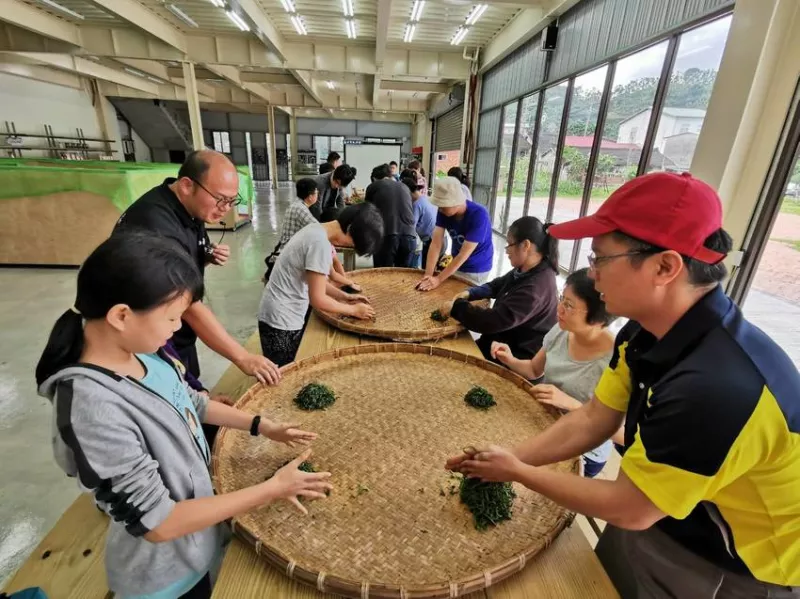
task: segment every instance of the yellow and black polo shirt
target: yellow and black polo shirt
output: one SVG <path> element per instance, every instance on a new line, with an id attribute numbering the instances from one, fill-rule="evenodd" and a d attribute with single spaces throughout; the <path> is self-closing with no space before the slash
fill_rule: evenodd
<path id="1" fill-rule="evenodd" d="M 667 516 L 656 526 L 691 551 L 724 568 L 776 585 L 800 586 L 800 375 L 790 358 L 767 335 L 744 319 L 738 307 L 718 287 L 693 306 L 660 341 L 633 321 L 619 332 L 613 359 L 596 388 L 596 397 L 605 405 L 626 413 L 625 446 L 621 469 Z"/>

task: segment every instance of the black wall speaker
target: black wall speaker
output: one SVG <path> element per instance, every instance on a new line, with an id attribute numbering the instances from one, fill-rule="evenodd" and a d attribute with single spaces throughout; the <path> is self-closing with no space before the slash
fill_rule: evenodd
<path id="1" fill-rule="evenodd" d="M 557 45 L 558 31 L 558 25 L 552 24 L 546 27 L 542 32 L 542 39 L 541 50 L 544 51 L 551 52 L 555 50 Z"/>

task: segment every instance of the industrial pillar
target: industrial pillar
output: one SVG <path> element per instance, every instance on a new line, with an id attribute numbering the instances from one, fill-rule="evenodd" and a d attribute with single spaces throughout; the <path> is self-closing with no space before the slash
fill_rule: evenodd
<path id="1" fill-rule="evenodd" d="M 274 190 L 278 188 L 278 170 L 277 163 L 276 140 L 275 129 L 274 108 L 271 104 L 268 108 L 268 126 L 270 138 L 269 151 L 270 173 L 271 186 Z"/>
<path id="2" fill-rule="evenodd" d="M 182 63 L 183 72 L 187 105 L 190 121 L 192 137 L 192 144 L 193 150 L 205 149 L 197 85 L 193 63 L 187 61 Z"/>

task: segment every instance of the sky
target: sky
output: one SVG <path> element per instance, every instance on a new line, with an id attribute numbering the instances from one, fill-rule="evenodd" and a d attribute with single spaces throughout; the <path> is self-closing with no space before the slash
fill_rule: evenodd
<path id="1" fill-rule="evenodd" d="M 726 16 L 682 35 L 674 70 L 686 70 L 690 68 L 709 69 L 718 69 L 720 63 L 732 17 Z M 621 59 L 617 64 L 614 86 L 623 85 L 633 80 L 648 77 L 659 77 L 667 49 L 667 40 L 626 58 Z M 576 78 L 576 87 L 603 89 L 606 73 L 606 67 L 602 67 Z"/>

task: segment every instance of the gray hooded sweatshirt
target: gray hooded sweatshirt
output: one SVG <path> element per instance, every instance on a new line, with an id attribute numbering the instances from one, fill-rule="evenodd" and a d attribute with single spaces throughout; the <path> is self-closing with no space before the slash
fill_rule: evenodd
<path id="1" fill-rule="evenodd" d="M 163 523 L 178 501 L 214 495 L 205 456 L 185 420 L 171 404 L 136 380 L 90 365 L 77 365 L 65 368 L 46 380 L 39 388 L 39 393 L 52 401 L 54 414 L 52 437 L 55 459 L 68 476 L 77 478 L 82 489 L 93 493 L 98 507 L 111 517 L 106 544 L 106 569 L 110 589 L 121 596 L 155 593 L 194 573 L 202 574 L 209 570 L 225 539 L 224 528 L 220 525 L 164 543 L 150 543 L 143 536 Z M 186 387 L 201 421 L 206 417 L 207 398 Z"/>

